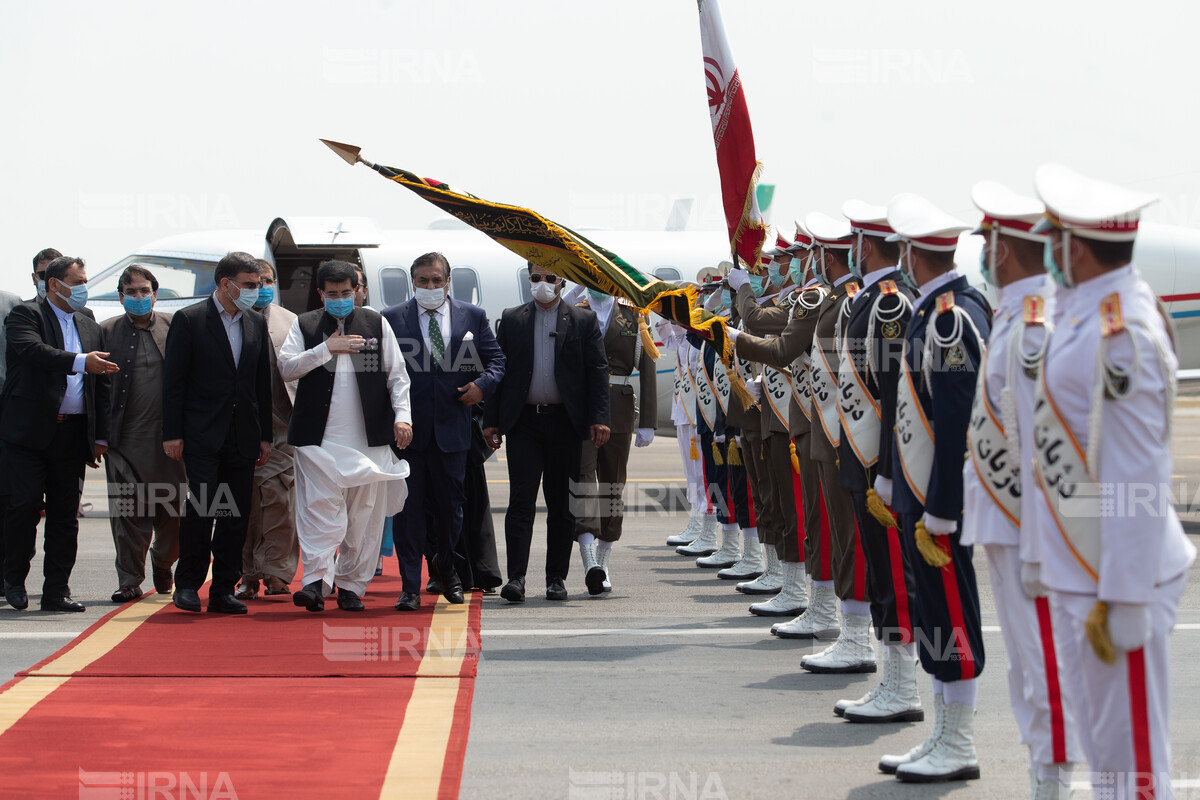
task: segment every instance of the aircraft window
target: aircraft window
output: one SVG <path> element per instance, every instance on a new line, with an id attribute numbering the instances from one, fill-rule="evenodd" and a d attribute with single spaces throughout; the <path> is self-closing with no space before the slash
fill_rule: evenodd
<path id="1" fill-rule="evenodd" d="M 681 280 L 681 273 L 677 268 L 668 266 L 661 266 L 652 271 L 654 276 L 661 280 L 668 281 L 676 281 Z"/>
<path id="2" fill-rule="evenodd" d="M 481 305 L 482 298 L 478 275 L 475 269 L 470 267 L 454 267 L 451 271 L 450 296 L 455 300 L 476 305 Z"/>
<path id="3" fill-rule="evenodd" d="M 522 304 L 527 303 L 532 301 L 532 297 L 531 290 L 528 278 L 529 272 L 527 267 L 520 267 L 517 273 L 518 281 L 518 290 L 520 294 Z"/>
<path id="4" fill-rule="evenodd" d="M 384 267 L 380 272 L 379 282 L 385 308 L 409 301 L 410 296 L 409 273 L 407 268 L 399 267 Z"/>
<path id="5" fill-rule="evenodd" d="M 89 281 L 89 296 L 93 299 L 117 299 L 120 276 L 127 266 L 135 263 L 146 266 L 159 283 L 158 295 L 159 299 L 200 297 L 212 294 L 215 289 L 213 274 L 217 261 L 156 256 L 130 255 Z"/>

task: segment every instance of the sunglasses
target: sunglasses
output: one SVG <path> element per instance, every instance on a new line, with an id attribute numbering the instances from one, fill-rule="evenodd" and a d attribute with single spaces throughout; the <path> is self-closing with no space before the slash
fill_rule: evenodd
<path id="1" fill-rule="evenodd" d="M 528 277 L 530 283 L 546 282 L 552 285 L 557 284 L 560 279 L 559 276 L 551 275 L 544 276 L 537 274 L 530 274 Z"/>

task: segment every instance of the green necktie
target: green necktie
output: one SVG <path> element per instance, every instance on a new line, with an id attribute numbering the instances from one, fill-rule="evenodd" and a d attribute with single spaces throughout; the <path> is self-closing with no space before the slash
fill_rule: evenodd
<path id="1" fill-rule="evenodd" d="M 434 364 L 440 364 L 443 358 L 444 352 L 444 343 L 437 318 L 436 311 L 429 311 L 428 335 Z"/>

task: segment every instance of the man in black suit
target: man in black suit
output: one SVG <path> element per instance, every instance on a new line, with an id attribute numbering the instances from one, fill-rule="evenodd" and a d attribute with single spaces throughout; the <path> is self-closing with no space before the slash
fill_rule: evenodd
<path id="1" fill-rule="evenodd" d="M 386 309 L 382 314 L 397 336 L 410 378 L 414 437 L 405 454 L 410 466 L 407 501 L 403 510 L 394 517 L 393 531 L 403 579 L 402 593 L 395 605 L 396 610 L 416 610 L 419 606 L 421 556 L 426 542 L 426 507 L 431 510 L 437 553 L 430 562 L 431 576 L 436 577 L 445 597 L 452 603 L 464 603 L 460 576 L 471 576 L 471 565 L 464 561 L 460 540 L 466 502 L 464 483 L 473 428 L 472 407 L 491 396 L 504 374 L 506 360 L 493 334 L 485 312 L 481 308 L 449 298 L 450 265 L 444 255 L 433 251 L 417 257 L 410 269 L 416 296 L 406 303 Z"/>
<path id="2" fill-rule="evenodd" d="M 547 508 L 547 600 L 567 600 L 566 581 L 574 538 L 575 517 L 570 507 L 570 492 L 580 473 L 582 440 L 589 439 L 598 448 L 609 439 L 609 395 L 606 353 L 595 313 L 560 301 L 564 280 L 529 262 L 529 275 L 533 302 L 504 311 L 496 338 L 508 362 L 494 400 L 485 405 L 484 433 L 494 450 L 500 447 L 503 435 L 508 435 L 507 457 L 511 494 L 505 520 L 505 531 L 509 580 L 500 593 L 509 602 L 523 602 L 538 486 L 542 485 Z"/>
<path id="3" fill-rule="evenodd" d="M 108 375 L 118 369 L 103 350 L 102 332 L 93 319 L 81 312 L 87 300 L 87 276 L 83 259 L 59 256 L 46 267 L 47 296 L 44 300 L 16 305 L 5 320 L 7 377 L 0 405 L 0 438 L 4 443 L 0 466 L 6 500 L 4 573 L 7 602 L 18 611 L 29 605 L 25 588 L 41 505 L 45 503 L 46 525 L 42 610 L 85 611 L 85 607 L 70 598 L 69 581 L 77 553 L 78 522 L 77 513 L 85 466 L 96 466 L 107 447 L 109 404 Z"/>
<path id="4" fill-rule="evenodd" d="M 196 612 L 202 610 L 198 591 L 204 582 L 211 556 L 213 573 L 208 612 L 244 615 L 247 606 L 232 595 L 241 571 L 241 557 L 248 524 L 254 469 L 269 460 L 272 435 L 271 342 L 264 316 L 250 312 L 258 297 L 262 269 L 253 256 L 244 252 L 231 252 L 221 259 L 214 272 L 216 288 L 211 298 L 175 312 L 166 340 L 163 383 L 163 448 L 170 458 L 183 461 L 189 484 L 189 497 L 180 526 L 179 562 L 176 568 L 174 602 L 181 610 Z"/>

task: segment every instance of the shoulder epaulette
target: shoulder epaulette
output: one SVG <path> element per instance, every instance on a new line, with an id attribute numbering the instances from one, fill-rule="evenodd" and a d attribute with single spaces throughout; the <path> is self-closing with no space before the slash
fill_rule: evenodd
<path id="1" fill-rule="evenodd" d="M 1045 299 L 1039 295 L 1034 294 L 1025 297 L 1023 304 L 1023 322 L 1027 325 L 1038 325 L 1040 326 L 1045 324 Z"/>
<path id="2" fill-rule="evenodd" d="M 953 292 L 946 292 L 938 297 L 936 307 L 937 314 L 941 314 L 952 310 L 955 305 Z"/>
<path id="3" fill-rule="evenodd" d="M 1123 331 L 1125 327 L 1119 293 L 1114 293 L 1105 297 L 1100 304 L 1100 319 L 1102 336 L 1107 338 Z"/>
<path id="4" fill-rule="evenodd" d="M 856 281 L 850 281 L 846 283 L 847 298 L 853 299 L 861 289 L 861 287 Z"/>
<path id="5" fill-rule="evenodd" d="M 886 281 L 881 281 L 879 285 L 881 294 L 886 296 L 891 295 L 899 294 L 899 289 L 895 281 L 891 280 L 884 280 Z"/>

